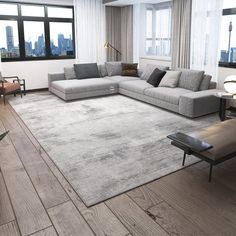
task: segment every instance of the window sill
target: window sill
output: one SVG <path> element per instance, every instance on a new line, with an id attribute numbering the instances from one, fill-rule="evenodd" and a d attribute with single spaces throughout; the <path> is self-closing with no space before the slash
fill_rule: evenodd
<path id="1" fill-rule="evenodd" d="M 38 57 L 21 58 L 3 58 L 1 59 L 3 63 L 6 62 L 15 62 L 30 61 L 36 61 L 51 60 L 60 60 L 75 59 L 75 56 L 69 56 L 71 57 L 65 56 L 61 56 L 59 57 L 40 57 L 36 58 Z"/>
<path id="2" fill-rule="evenodd" d="M 224 62 L 219 62 L 218 66 L 219 64 L 219 67 L 232 68 L 236 68 L 236 63 Z"/>
<path id="3" fill-rule="evenodd" d="M 165 57 L 151 56 L 141 56 L 140 59 L 152 60 L 163 61 L 171 62 L 171 57 Z"/>

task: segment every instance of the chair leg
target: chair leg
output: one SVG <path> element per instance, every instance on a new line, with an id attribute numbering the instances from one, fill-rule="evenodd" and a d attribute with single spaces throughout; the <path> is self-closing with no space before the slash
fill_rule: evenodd
<path id="1" fill-rule="evenodd" d="M 20 88 L 20 95 L 22 99 L 22 90 Z"/>
<path id="2" fill-rule="evenodd" d="M 6 105 L 6 95 L 4 91 L 3 95 L 4 105 Z"/>
<path id="3" fill-rule="evenodd" d="M 182 166 L 184 166 L 185 165 L 186 153 L 185 151 L 183 157 Z"/>

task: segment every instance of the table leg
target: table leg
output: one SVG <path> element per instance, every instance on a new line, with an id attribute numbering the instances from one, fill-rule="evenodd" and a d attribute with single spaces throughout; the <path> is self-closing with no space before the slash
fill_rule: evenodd
<path id="1" fill-rule="evenodd" d="M 220 102 L 219 113 L 220 120 L 223 121 L 226 119 L 226 99 L 220 98 Z"/>

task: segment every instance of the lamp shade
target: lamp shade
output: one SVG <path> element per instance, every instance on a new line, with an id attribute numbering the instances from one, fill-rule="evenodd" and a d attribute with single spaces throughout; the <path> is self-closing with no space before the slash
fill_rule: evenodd
<path id="1" fill-rule="evenodd" d="M 227 92 L 232 94 L 236 94 L 236 75 L 231 75 L 227 77 L 226 78 L 224 82 L 224 87 Z"/>

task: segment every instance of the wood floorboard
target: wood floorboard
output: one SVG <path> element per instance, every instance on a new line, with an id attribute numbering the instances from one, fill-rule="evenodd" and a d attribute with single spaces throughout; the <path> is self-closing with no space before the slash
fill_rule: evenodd
<path id="1" fill-rule="evenodd" d="M 147 210 L 147 209 L 156 205 L 163 201 L 163 200 L 160 196 L 153 192 L 148 188 L 144 185 L 128 192 L 127 193 L 132 200 L 134 200 L 143 210 Z"/>
<path id="2" fill-rule="evenodd" d="M 220 206 L 214 205 L 214 199 L 218 197 L 211 194 L 206 195 L 206 193 L 200 183 L 196 181 L 193 181 L 193 176 L 187 175 L 185 170 L 183 170 L 160 180 L 147 185 L 149 188 L 155 192 L 159 193 L 165 201 L 183 215 L 184 215 L 193 223 L 198 225 L 206 234 L 211 235 L 218 235 L 220 231 L 222 235 L 232 235 L 236 233 L 236 228 L 232 225 L 231 220 L 225 219 L 219 209 L 223 209 L 225 202 L 218 202 Z M 231 214 L 231 210 L 226 213 Z"/>
<path id="3" fill-rule="evenodd" d="M 65 235 L 65 236 L 69 235 L 73 235 L 90 236 L 94 235 L 92 231 L 86 222 L 77 210 L 76 208 L 71 201 L 69 201 L 58 206 L 48 209 L 48 212 L 56 229 L 60 236 L 61 235 Z"/>
<path id="4" fill-rule="evenodd" d="M 20 231 L 19 233 L 18 227 L 16 221 L 11 221 L 13 222 L 10 222 L 4 225 L 0 226 L 0 236 L 20 236 Z"/>
<path id="5" fill-rule="evenodd" d="M 151 183 L 135 189 L 92 207 L 87 208 L 73 188 L 57 167 L 10 105 L 3 106 L 0 99 L 0 133 L 6 128 L 11 130 L 11 134 L 0 143 L 0 166 L 2 170 L 0 174 L 0 236 L 30 235 L 37 236 L 71 235 L 76 236 L 85 235 L 114 236 L 118 235 L 125 236 L 138 235 L 142 236 L 151 235 L 155 236 L 164 235 L 223 235 L 230 236 L 236 235 L 236 184 L 236 158 L 217 166 L 213 171 L 213 180 L 211 184 L 207 183 L 208 171 L 208 165 L 202 162 L 157 180 Z"/>
<path id="6" fill-rule="evenodd" d="M 36 189 L 45 207 L 46 208 L 50 208 L 54 206 L 69 200 L 68 196 L 60 184 L 41 157 L 38 151 L 21 128 L 18 122 L 14 118 L 9 110 L 6 109 L 6 112 L 0 116 L 7 130 L 11 130 L 10 131 L 9 135 L 13 144 L 14 145 L 21 160 Z"/>
<path id="7" fill-rule="evenodd" d="M 31 236 L 56 236 L 58 235 L 55 230 L 53 226 L 50 227 L 35 233 L 31 234 Z"/>
<path id="8" fill-rule="evenodd" d="M 2 225 L 14 220 L 15 218 L 10 201 L 7 191 L 2 175 L 1 170 L 0 173 L 0 225 Z"/>
<path id="9" fill-rule="evenodd" d="M 161 203 L 149 209 L 148 211 L 153 217 L 156 222 L 163 227 L 166 231 L 172 235 L 179 235 L 184 236 L 195 235 L 202 236 L 206 235 L 198 226 L 194 224 L 189 221 L 182 215 L 169 205 L 165 202 L 161 202 Z"/>
<path id="10" fill-rule="evenodd" d="M 128 234 L 129 234 L 129 232 L 122 224 L 107 207 L 104 203 L 102 203 L 92 207 L 85 209 L 87 210 L 82 211 L 83 216 L 94 231 L 98 236 L 112 235 L 115 236 L 124 236 Z"/>
<path id="11" fill-rule="evenodd" d="M 165 231 L 152 219 L 135 203 L 126 195 L 124 194 L 109 200 L 105 202 L 109 207 L 128 229 L 131 233 L 132 235 L 137 236 L 142 236 L 157 235 L 159 236 L 164 235 L 168 235 L 166 231 Z"/>
<path id="12" fill-rule="evenodd" d="M 14 148 L 9 139 L 9 137 L 6 137 L 3 142 L 0 143 L 0 159 L 2 174 L 4 178 L 10 197 L 11 202 L 13 207 L 20 230 L 22 235 L 27 235 L 35 232 L 45 228 L 51 225 L 49 218 L 34 188 L 19 158 L 17 153 Z M 4 145 L 7 141 L 8 145 Z"/>

